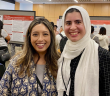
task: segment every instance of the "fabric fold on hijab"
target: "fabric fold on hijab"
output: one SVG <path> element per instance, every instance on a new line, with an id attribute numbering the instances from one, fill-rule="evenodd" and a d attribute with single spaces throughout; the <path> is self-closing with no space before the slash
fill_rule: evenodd
<path id="1" fill-rule="evenodd" d="M 98 45 L 95 41 L 90 38 L 91 30 L 91 25 L 89 16 L 86 10 L 81 7 L 77 6 L 71 6 L 64 12 L 62 20 L 63 22 L 63 27 L 64 29 L 64 25 L 65 15 L 68 10 L 72 8 L 75 8 L 79 10 L 81 14 L 85 28 L 86 33 L 83 38 L 76 42 L 72 42 L 72 41 L 68 39 L 65 46 L 60 58 L 58 61 L 58 67 L 57 82 L 57 86 L 58 96 L 63 96 L 63 91 L 66 91 L 67 94 L 69 96 L 70 85 L 71 79 L 69 82 L 68 86 L 65 87 L 67 87 L 67 91 L 65 88 L 62 78 L 61 70 L 63 58 L 64 58 L 63 67 L 63 74 L 65 74 L 64 76 L 64 80 L 67 86 L 67 81 L 69 80 L 70 76 L 70 66 L 71 60 L 78 56 L 82 53 L 81 57 L 76 70 L 75 75 L 74 86 L 75 84 L 74 91 L 74 96 L 99 96 L 99 68 L 98 51 Z M 83 54 L 82 52 L 83 50 Z M 65 67 L 67 68 L 64 68 Z"/>

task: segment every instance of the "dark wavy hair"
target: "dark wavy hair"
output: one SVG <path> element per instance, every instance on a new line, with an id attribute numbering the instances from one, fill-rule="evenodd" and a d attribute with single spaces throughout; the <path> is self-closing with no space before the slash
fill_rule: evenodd
<path id="1" fill-rule="evenodd" d="M 99 33 L 99 34 L 104 35 L 106 35 L 106 28 L 105 27 L 101 27 Z"/>
<path id="2" fill-rule="evenodd" d="M 95 32 L 94 31 L 94 26 L 91 26 L 91 33 Z"/>

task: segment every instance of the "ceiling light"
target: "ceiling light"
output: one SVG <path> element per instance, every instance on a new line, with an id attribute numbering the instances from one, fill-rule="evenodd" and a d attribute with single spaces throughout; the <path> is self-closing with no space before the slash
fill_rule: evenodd
<path id="1" fill-rule="evenodd" d="M 33 2 L 29 0 L 25 0 L 28 2 L 33 3 Z"/>
<path id="2" fill-rule="evenodd" d="M 78 3 L 78 2 L 79 1 L 75 0 L 74 1 Z"/>
<path id="3" fill-rule="evenodd" d="M 52 0 L 48 0 L 50 1 Z"/>

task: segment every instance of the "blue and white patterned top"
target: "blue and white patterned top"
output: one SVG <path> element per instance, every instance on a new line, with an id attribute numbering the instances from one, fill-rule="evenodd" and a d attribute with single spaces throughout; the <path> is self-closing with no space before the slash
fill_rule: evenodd
<path id="1" fill-rule="evenodd" d="M 30 64 L 30 74 L 31 74 L 29 78 L 24 72 L 25 75 L 24 75 L 21 77 L 18 76 L 18 73 L 20 68 L 15 68 L 14 66 L 16 63 L 17 58 L 16 58 L 12 60 L 9 65 L 2 78 L 0 82 L 0 96 L 38 96 L 37 89 L 37 83 L 36 78 L 35 65 L 33 61 Z M 46 67 L 45 69 L 43 81 L 43 86 L 42 95 L 40 96 L 57 96 L 56 83 L 56 81 L 49 72 L 49 74 L 52 78 L 51 81 L 48 77 L 46 70 Z"/>

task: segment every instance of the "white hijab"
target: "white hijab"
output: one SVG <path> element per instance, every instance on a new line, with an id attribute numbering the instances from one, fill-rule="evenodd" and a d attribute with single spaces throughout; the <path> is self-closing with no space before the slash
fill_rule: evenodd
<path id="1" fill-rule="evenodd" d="M 71 6 L 64 12 L 62 20 L 63 24 L 63 28 L 64 28 L 64 24 L 65 16 L 66 13 L 69 9 L 74 8 L 78 9 L 80 12 L 81 13 L 85 28 L 86 32 L 86 33 L 83 38 L 76 42 L 72 42 L 72 41 L 68 39 L 63 51 L 59 60 L 58 61 L 58 67 L 57 82 L 57 86 L 58 96 L 63 96 L 63 91 L 66 91 L 67 95 L 69 96 L 70 84 L 71 80 L 69 81 L 69 85 L 67 86 L 67 90 L 65 90 L 65 87 L 62 79 L 61 68 L 63 59 L 64 57 L 63 68 L 63 72 L 66 72 L 64 73 L 69 74 L 68 76 L 70 77 L 70 65 L 71 60 L 80 55 L 82 51 L 83 51 L 75 73 L 74 88 L 74 96 L 99 96 L 99 68 L 98 51 L 98 44 L 97 44 L 90 38 L 91 30 L 91 25 L 89 16 L 87 12 L 84 8 L 77 6 Z M 65 77 L 64 75 L 64 79 L 66 79 Z M 68 65 L 69 67 L 66 67 Z M 65 66 L 66 68 L 64 68 Z"/>

